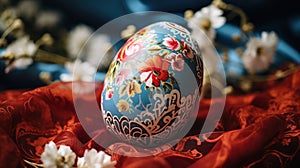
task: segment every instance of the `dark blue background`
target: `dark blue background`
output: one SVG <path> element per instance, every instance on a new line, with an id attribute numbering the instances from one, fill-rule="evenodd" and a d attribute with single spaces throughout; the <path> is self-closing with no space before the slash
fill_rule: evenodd
<path id="1" fill-rule="evenodd" d="M 158 11 L 174 13 L 182 16 L 185 10 L 190 9 L 196 11 L 210 4 L 211 0 L 85 0 L 40 0 L 42 7 L 58 10 L 62 14 L 63 18 L 62 26 L 66 28 L 71 28 L 80 23 L 84 23 L 96 29 L 106 23 L 120 16 L 131 13 L 141 11 Z M 249 1 L 241 0 L 223 0 L 226 2 L 238 6 L 246 12 L 250 21 L 254 23 L 256 31 L 275 31 L 280 38 L 281 42 L 278 48 L 279 52 L 284 58 L 291 59 L 298 63 L 300 62 L 300 13 L 299 8 L 295 1 L 291 0 L 279 1 L 281 0 L 253 0 Z M 36 63 L 25 70 L 16 70 L 8 74 L 4 74 L 4 62 L 0 62 L 0 90 L 23 88 L 33 88 L 47 84 L 39 79 L 39 72 L 47 72 L 51 73 L 53 80 L 58 79 L 60 74 L 67 71 L 63 66 L 40 63 Z M 232 42 L 230 33 L 238 31 L 237 27 L 226 25 L 219 29 L 217 39 L 232 48 L 235 44 L 231 44 Z M 120 31 L 110 30 L 118 35 Z M 104 74 L 99 74 L 103 78 Z M 132 20 L 128 22 L 135 23 Z M 38 32 L 34 32 L 36 35 Z M 280 60 L 276 62 L 282 62 Z"/>
<path id="2" fill-rule="evenodd" d="M 209 5 L 212 1 L 208 0 L 131 0 L 89 0 L 85 1 L 81 0 L 42 0 L 45 5 L 62 11 L 68 24 L 70 25 L 82 22 L 96 28 L 113 19 L 126 14 L 139 11 L 146 11 L 150 10 L 157 11 L 169 12 L 181 15 L 183 14 L 185 10 L 190 9 L 196 11 L 205 6 Z M 299 41 L 300 43 L 300 10 L 295 0 L 253 0 L 249 1 L 241 0 L 224 0 L 224 1 L 238 6 L 246 12 L 250 21 L 255 24 L 255 30 L 259 31 L 264 30 L 273 30 L 278 34 L 280 38 L 284 40 L 300 52 Z"/>

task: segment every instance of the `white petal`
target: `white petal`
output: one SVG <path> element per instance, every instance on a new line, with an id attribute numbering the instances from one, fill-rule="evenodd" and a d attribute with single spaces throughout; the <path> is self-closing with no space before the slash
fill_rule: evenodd
<path id="1" fill-rule="evenodd" d="M 30 40 L 28 36 L 23 36 L 25 37 L 22 37 L 12 43 L 7 47 L 6 51 L 9 52 L 13 53 L 16 57 L 19 57 L 24 55 L 31 56 L 34 54 L 37 48 L 35 44 Z"/>
<path id="2" fill-rule="evenodd" d="M 59 23 L 61 19 L 61 14 L 54 10 L 43 10 L 37 14 L 38 16 L 35 20 L 35 26 L 40 29 L 47 28 L 51 28 L 55 27 Z"/>
<path id="3" fill-rule="evenodd" d="M 214 17 L 212 21 L 211 19 L 212 25 L 213 28 L 218 28 L 224 25 L 226 21 L 226 18 L 224 17 L 215 17 L 215 19 Z"/>
<path id="4" fill-rule="evenodd" d="M 223 14 L 223 11 L 222 10 L 218 8 L 213 5 L 210 5 L 209 8 L 211 16 L 219 16 Z"/>
<path id="5" fill-rule="evenodd" d="M 48 145 L 47 143 L 45 146 L 45 151 L 43 152 L 49 153 L 54 155 L 52 156 L 57 156 L 57 149 L 56 144 L 52 141 L 50 141 Z"/>
<path id="6" fill-rule="evenodd" d="M 60 80 L 63 81 L 67 82 L 68 81 L 73 81 L 73 79 L 72 75 L 68 74 L 64 74 L 66 73 L 60 75 Z"/>
<path id="7" fill-rule="evenodd" d="M 210 16 L 211 12 L 211 8 L 212 7 L 208 6 L 203 8 L 200 10 L 200 13 L 204 16 Z"/>
<path id="8" fill-rule="evenodd" d="M 37 46 L 33 43 L 28 43 L 26 47 L 26 54 L 30 56 L 34 55 L 37 49 Z"/>
<path id="9" fill-rule="evenodd" d="M 87 166 L 85 160 L 85 158 L 84 157 L 80 157 L 79 159 L 78 157 L 77 166 L 79 168 L 86 168 Z"/>
<path id="10" fill-rule="evenodd" d="M 242 59 L 244 67 L 246 68 L 249 73 L 254 73 L 269 69 L 270 64 L 274 62 L 274 54 L 275 54 L 273 49 L 267 46 L 267 45 L 262 39 L 256 38 L 250 38 L 250 39 L 247 44 L 247 48 L 243 54 Z M 258 54 L 257 51 L 258 48 L 262 48 L 263 51 L 264 49 L 264 53 L 261 55 L 256 55 Z M 263 37 L 261 38 L 267 38 L 268 34 L 263 33 L 262 35 Z"/>
<path id="11" fill-rule="evenodd" d="M 18 15 L 22 15 L 20 16 L 27 18 L 25 19 L 30 19 L 34 17 L 36 14 L 39 8 L 39 3 L 38 5 L 37 1 L 33 0 L 22 0 L 24 1 L 20 1 L 17 6 L 17 11 Z"/>
<path id="12" fill-rule="evenodd" d="M 226 20 L 226 18 L 221 16 L 223 13 L 223 11 L 213 6 L 203 7 L 200 11 L 197 11 L 194 15 L 189 21 L 189 26 L 193 24 L 199 26 L 203 20 L 210 20 L 213 28 L 218 28 L 225 24 Z M 194 27 L 196 26 L 192 26 L 190 27 Z"/>
<path id="13" fill-rule="evenodd" d="M 278 37 L 275 32 L 269 32 L 271 33 L 263 32 L 262 31 L 261 39 L 263 43 L 265 43 L 266 46 L 271 47 L 276 47 L 278 43 Z"/>
<path id="14" fill-rule="evenodd" d="M 79 164 L 85 166 L 89 168 L 110 168 L 114 167 L 115 163 L 116 164 L 115 160 L 113 163 L 110 159 L 110 156 L 106 154 L 102 151 L 98 152 L 94 149 L 90 149 L 92 150 L 86 150 L 84 154 L 84 160 L 81 159 Z M 78 166 L 78 163 L 77 164 Z"/>
<path id="15" fill-rule="evenodd" d="M 18 60 L 14 61 L 15 66 L 18 68 L 26 68 L 33 63 L 33 60 L 30 58 L 19 58 L 21 59 L 16 59 Z"/>
<path id="16" fill-rule="evenodd" d="M 108 36 L 101 34 L 97 35 L 95 35 L 88 41 L 87 48 L 87 54 L 86 61 L 93 65 L 95 67 L 105 68 L 109 66 L 113 58 L 114 52 L 115 51 L 111 49 L 112 45 L 109 40 Z M 99 62 L 99 66 L 98 64 Z"/>
<path id="17" fill-rule="evenodd" d="M 65 157 L 65 158 L 67 162 L 67 166 L 72 166 L 75 162 L 76 155 L 71 149 L 69 146 L 61 145 L 60 146 L 58 152 L 59 155 Z"/>
<path id="18" fill-rule="evenodd" d="M 94 79 L 94 75 L 96 74 L 97 70 L 96 68 L 87 62 L 82 62 L 79 60 L 74 61 L 76 62 L 69 62 L 65 63 L 65 67 L 69 72 L 71 77 L 72 75 L 73 79 L 74 80 L 89 81 L 93 81 Z M 62 78 L 61 79 L 65 77 L 64 75 L 60 77 Z"/>
<path id="19" fill-rule="evenodd" d="M 200 19 L 198 18 L 202 18 L 206 16 L 207 18 L 207 15 L 203 14 L 202 11 L 198 11 L 194 14 L 193 18 Z"/>
<path id="20" fill-rule="evenodd" d="M 151 73 L 153 72 L 149 71 L 147 72 L 145 72 L 141 73 L 140 78 L 142 82 L 145 82 L 146 86 L 147 86 L 151 87 L 152 85 L 152 78 Z"/>
<path id="21" fill-rule="evenodd" d="M 66 40 L 66 49 L 69 55 L 70 56 L 74 58 L 78 55 L 81 50 L 82 50 L 83 53 L 81 54 L 85 55 L 85 51 L 83 49 L 84 46 L 89 37 L 91 36 L 93 31 L 92 30 L 90 27 L 82 24 L 80 24 L 70 31 L 70 32 Z"/>
<path id="22" fill-rule="evenodd" d="M 41 160 L 43 163 L 45 168 L 55 168 L 56 166 L 56 160 L 58 156 L 58 153 L 55 143 L 51 141 L 50 143 L 45 145 L 45 147 L 44 151 L 41 155 Z"/>
<path id="23" fill-rule="evenodd" d="M 24 69 L 26 68 L 33 63 L 33 60 L 30 58 L 20 58 L 16 60 L 5 68 L 5 73 L 8 73 L 15 69 Z"/>
<path id="24" fill-rule="evenodd" d="M 98 153 L 99 161 L 101 164 L 102 164 L 104 160 L 105 156 L 103 151 L 101 151 Z"/>

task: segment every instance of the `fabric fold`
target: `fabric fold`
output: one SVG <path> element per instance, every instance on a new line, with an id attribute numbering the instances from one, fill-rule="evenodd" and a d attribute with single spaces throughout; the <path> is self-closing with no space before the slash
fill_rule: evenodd
<path id="1" fill-rule="evenodd" d="M 291 75 L 277 84 L 262 92 L 240 95 L 227 96 L 225 108 L 221 119 L 212 133 L 199 134 L 210 106 L 218 105 L 218 100 L 202 99 L 196 121 L 189 134 L 169 149 L 151 156 L 143 157 L 131 157 L 118 154 L 116 150 L 128 150 L 137 151 L 135 147 L 128 144 L 124 144 L 107 131 L 101 117 L 101 109 L 95 105 L 99 104 L 99 99 L 104 83 L 65 83 L 59 82 L 32 90 L 13 90 L 2 92 L 0 96 L 0 167 L 17 167 L 22 164 L 29 166 L 23 161 L 26 160 L 35 163 L 41 163 L 40 156 L 46 144 L 53 140 L 57 145 L 68 145 L 80 158 L 86 149 L 94 148 L 110 154 L 117 163 L 116 167 L 179 167 L 255 167 L 278 166 L 287 168 L 299 152 L 300 140 L 300 102 L 300 82 L 299 78 L 300 70 L 298 70 Z M 74 85 L 81 86 L 86 89 L 78 89 L 85 92 L 74 92 Z M 79 117 L 78 110 L 86 110 L 82 113 L 85 117 Z"/>

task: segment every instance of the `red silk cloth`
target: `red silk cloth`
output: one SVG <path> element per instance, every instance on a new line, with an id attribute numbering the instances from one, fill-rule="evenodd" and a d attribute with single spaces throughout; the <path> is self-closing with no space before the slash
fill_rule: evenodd
<path id="1" fill-rule="evenodd" d="M 224 112 L 214 131 L 203 143 L 198 137 L 206 137 L 198 134 L 210 106 L 218 106 L 218 100 L 205 99 L 201 100 L 199 112 L 195 123 L 187 136 L 174 146 L 166 151 L 148 157 L 131 157 L 119 155 L 107 150 L 95 141 L 101 142 L 115 151 L 131 152 L 135 151 L 135 147 L 119 142 L 111 137 L 102 123 L 94 119 L 102 113 L 90 105 L 92 98 L 87 96 L 72 98 L 72 83 L 57 83 L 31 90 L 13 90 L 0 93 L 0 167 L 16 167 L 29 166 L 23 161 L 26 160 L 35 163 L 40 163 L 40 156 L 44 149 L 44 145 L 52 140 L 58 145 L 69 145 L 78 156 L 82 156 L 85 149 L 95 148 L 99 150 L 103 150 L 112 156 L 112 159 L 117 160 L 117 167 L 128 167 L 133 168 L 144 167 L 187 167 L 194 168 L 231 167 L 289 167 L 298 166 L 300 140 L 300 69 L 278 83 L 271 83 L 269 89 L 256 93 L 241 95 L 227 96 Z M 75 112 L 74 101 L 78 105 L 84 107 L 86 111 L 85 121 L 92 132 L 92 137 L 86 133 L 79 121 Z M 96 91 L 98 101 L 103 84 L 99 83 Z M 89 82 L 80 84 L 90 86 Z M 99 122 L 102 129 L 99 129 Z"/>

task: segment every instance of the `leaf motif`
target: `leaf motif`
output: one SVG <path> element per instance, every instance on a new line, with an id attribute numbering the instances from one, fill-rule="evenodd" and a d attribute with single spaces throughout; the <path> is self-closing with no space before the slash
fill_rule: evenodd
<path id="1" fill-rule="evenodd" d="M 165 82 L 164 85 L 169 91 L 173 90 L 173 85 L 168 82 Z"/>
<path id="2" fill-rule="evenodd" d="M 177 80 L 173 77 L 170 77 L 170 81 L 172 85 L 174 84 L 178 84 Z"/>
<path id="3" fill-rule="evenodd" d="M 122 85 L 121 84 L 120 89 L 118 93 L 120 96 L 121 97 L 125 96 L 126 95 L 126 91 L 127 85 Z"/>
<path id="4" fill-rule="evenodd" d="M 120 67 L 120 63 L 117 59 L 117 61 L 114 61 L 111 65 L 108 71 L 108 76 L 112 79 L 114 79 L 115 76 Z"/>
<path id="5" fill-rule="evenodd" d="M 162 48 L 158 45 L 155 45 L 151 46 L 148 50 L 149 53 L 152 54 L 157 54 Z"/>
<path id="6" fill-rule="evenodd" d="M 162 87 L 164 91 L 165 94 L 167 91 L 167 87 L 163 84 L 162 83 Z"/>
<path id="7" fill-rule="evenodd" d="M 162 49 L 161 53 L 159 55 L 164 58 L 170 53 L 169 50 L 163 49 Z"/>

